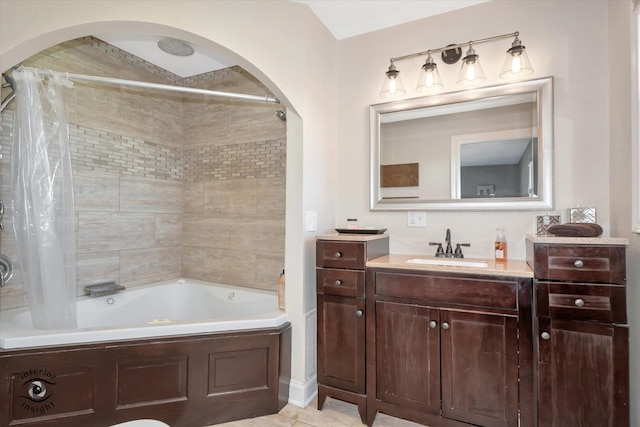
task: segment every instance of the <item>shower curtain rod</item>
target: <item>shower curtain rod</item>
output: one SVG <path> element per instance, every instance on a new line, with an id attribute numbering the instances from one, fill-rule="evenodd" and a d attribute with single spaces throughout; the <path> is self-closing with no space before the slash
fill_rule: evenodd
<path id="1" fill-rule="evenodd" d="M 153 83 L 113 78 L 86 75 L 63 72 L 58 72 L 47 70 L 43 70 L 32 68 L 27 68 L 41 75 L 66 78 L 74 80 L 81 80 L 109 84 L 113 84 L 171 91 L 215 96 L 254 101 L 269 102 L 279 104 L 280 100 L 274 97 L 253 95 L 236 93 L 225 92 L 210 90 Z"/>

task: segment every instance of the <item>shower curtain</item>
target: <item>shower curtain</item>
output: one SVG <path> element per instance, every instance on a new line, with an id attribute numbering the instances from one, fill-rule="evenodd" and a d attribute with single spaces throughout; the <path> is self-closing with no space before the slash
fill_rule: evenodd
<path id="1" fill-rule="evenodd" d="M 16 112 L 14 126 L 14 145 L 12 153 L 13 226 L 16 237 L 18 261 L 24 288 L 28 298 L 35 329 L 68 329 L 77 327 L 76 312 L 76 252 L 75 219 L 68 130 L 63 103 L 63 86 L 71 87 L 71 82 L 58 76 L 46 79 L 31 69 L 20 68 L 12 72 L 16 85 Z"/>

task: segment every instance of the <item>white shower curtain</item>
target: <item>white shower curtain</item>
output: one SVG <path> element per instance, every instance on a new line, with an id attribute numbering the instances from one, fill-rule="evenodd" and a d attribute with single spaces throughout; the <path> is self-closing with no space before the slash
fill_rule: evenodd
<path id="1" fill-rule="evenodd" d="M 16 84 L 16 115 L 14 125 L 14 146 L 12 151 L 13 226 L 16 235 L 18 262 L 23 283 L 28 298 L 35 329 L 68 329 L 77 327 L 76 312 L 76 250 L 74 206 L 68 130 L 63 103 L 63 85 L 70 87 L 71 82 L 58 77 L 45 80 L 33 70 L 22 68 L 12 71 Z"/>

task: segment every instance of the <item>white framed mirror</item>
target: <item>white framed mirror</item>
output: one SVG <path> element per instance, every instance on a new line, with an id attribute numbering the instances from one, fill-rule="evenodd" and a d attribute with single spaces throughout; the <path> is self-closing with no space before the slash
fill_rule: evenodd
<path id="1" fill-rule="evenodd" d="M 371 143 L 371 193 L 370 210 L 421 210 L 434 211 L 475 210 L 479 211 L 520 210 L 551 210 L 553 206 L 553 106 L 552 77 L 436 95 L 374 105 L 370 106 Z"/>

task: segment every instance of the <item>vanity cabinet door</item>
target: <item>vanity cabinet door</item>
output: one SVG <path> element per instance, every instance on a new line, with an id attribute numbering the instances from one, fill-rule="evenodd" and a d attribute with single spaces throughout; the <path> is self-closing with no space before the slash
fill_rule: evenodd
<path id="1" fill-rule="evenodd" d="M 440 415 L 440 323 L 438 309 L 415 305 L 376 301 L 376 363 L 377 399 L 385 403 L 436 415 Z"/>
<path id="2" fill-rule="evenodd" d="M 358 393 L 365 393 L 365 318 L 364 313 L 365 301 L 360 299 L 329 295 L 318 295 L 317 301 L 318 313 L 318 329 L 317 333 L 318 353 L 318 383 Z"/>
<path id="3" fill-rule="evenodd" d="M 442 390 L 442 413 L 444 417 L 487 427 L 494 426 L 518 426 L 518 345 L 517 318 L 510 316 L 464 312 L 442 309 L 440 315 Z"/>
<path id="4" fill-rule="evenodd" d="M 628 365 L 628 327 L 594 322 L 540 318 L 538 334 L 538 398 L 539 402 L 538 427 L 620 427 L 629 426 Z"/>

